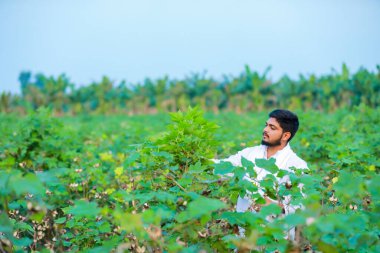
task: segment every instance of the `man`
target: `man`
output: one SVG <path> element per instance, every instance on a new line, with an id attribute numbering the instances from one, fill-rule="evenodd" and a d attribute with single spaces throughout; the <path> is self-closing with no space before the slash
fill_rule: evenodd
<path id="1" fill-rule="evenodd" d="M 305 161 L 300 158 L 294 153 L 289 144 L 297 132 L 299 125 L 298 117 L 293 113 L 287 110 L 282 110 L 278 109 L 271 112 L 263 130 L 261 145 L 247 148 L 228 158 L 221 161 L 231 162 L 235 166 L 242 166 L 241 161 L 242 157 L 254 163 L 256 159 L 266 159 L 275 158 L 277 167 L 284 170 L 291 171 L 293 170 L 290 168 L 307 169 L 307 165 Z M 290 196 L 285 197 L 285 199 L 280 201 L 269 198 L 259 186 L 259 193 L 266 199 L 266 204 L 275 203 L 281 206 L 284 210 L 286 214 L 294 212 L 297 207 L 290 204 Z M 236 209 L 237 212 L 253 211 L 257 211 L 257 206 L 248 194 L 243 198 L 238 198 Z M 254 169 L 257 175 L 255 179 L 249 178 L 248 173 L 244 178 L 257 184 L 270 172 L 262 168 L 255 166 Z M 284 176 L 283 178 L 276 177 L 278 183 L 282 184 L 286 183 L 290 185 L 291 183 L 288 176 Z M 288 239 L 294 239 L 294 230 L 288 234 Z"/>

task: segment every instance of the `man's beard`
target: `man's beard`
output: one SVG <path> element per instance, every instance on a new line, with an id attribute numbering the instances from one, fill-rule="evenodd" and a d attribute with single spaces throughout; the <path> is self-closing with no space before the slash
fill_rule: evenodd
<path id="1" fill-rule="evenodd" d="M 267 145 L 265 146 L 272 147 L 279 146 L 281 145 L 281 141 L 282 135 L 280 138 L 272 142 L 268 142 L 264 140 L 261 141 L 262 146 L 263 145 Z"/>

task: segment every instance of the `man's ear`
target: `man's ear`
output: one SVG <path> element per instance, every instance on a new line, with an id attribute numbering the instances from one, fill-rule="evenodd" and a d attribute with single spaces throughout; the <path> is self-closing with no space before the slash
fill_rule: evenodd
<path id="1" fill-rule="evenodd" d="M 289 138 L 290 140 L 291 134 L 290 132 L 289 132 L 284 132 L 282 136 L 282 140 L 288 142 Z"/>

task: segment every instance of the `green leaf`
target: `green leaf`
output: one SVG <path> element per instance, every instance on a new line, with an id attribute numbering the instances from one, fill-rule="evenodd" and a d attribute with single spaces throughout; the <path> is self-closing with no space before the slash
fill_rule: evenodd
<path id="1" fill-rule="evenodd" d="M 226 162 L 222 161 L 219 163 L 215 163 L 214 165 L 215 171 L 214 169 L 214 174 L 218 175 L 223 175 L 228 173 L 232 173 L 234 171 L 234 167 L 230 162 Z"/>
<path id="2" fill-rule="evenodd" d="M 152 209 L 148 209 L 142 213 L 142 218 L 145 223 L 152 224 L 159 224 L 161 217 L 155 213 L 156 212 Z"/>
<path id="3" fill-rule="evenodd" d="M 275 204 L 269 204 L 271 205 L 263 206 L 260 211 L 260 215 L 266 216 L 271 215 L 278 215 L 282 213 L 282 208 Z"/>
<path id="4" fill-rule="evenodd" d="M 271 242 L 272 240 L 273 239 L 268 236 L 260 236 L 257 240 L 257 242 L 256 242 L 258 246 L 262 246 L 268 244 L 268 242 Z"/>
<path id="5" fill-rule="evenodd" d="M 4 233 L 8 235 L 12 235 L 13 229 L 12 223 L 10 221 L 8 217 L 5 213 L 1 213 L 0 216 L 0 232 Z"/>
<path id="6" fill-rule="evenodd" d="M 286 175 L 290 175 L 288 174 L 292 173 L 286 170 L 279 169 L 279 172 L 277 173 L 277 177 L 280 178 L 284 177 Z"/>
<path id="7" fill-rule="evenodd" d="M 358 174 L 359 173 L 354 173 L 347 171 L 341 171 L 338 178 L 338 182 L 334 185 L 335 191 L 336 189 L 336 194 L 339 198 L 343 198 L 348 200 L 352 198 L 354 196 L 364 192 L 364 183 L 363 176 Z"/>
<path id="8" fill-rule="evenodd" d="M 16 194 L 19 195 L 27 193 L 36 194 L 41 194 L 41 195 L 45 193 L 45 189 L 43 185 L 36 175 L 31 173 L 29 173 L 24 176 L 18 175 L 14 177 L 11 177 L 9 181 L 9 185 L 11 185 Z"/>
<path id="9" fill-rule="evenodd" d="M 16 222 L 14 226 L 14 228 L 15 230 L 28 231 L 33 233 L 34 231 L 33 227 L 30 225 L 24 222 L 23 222 L 19 221 L 21 222 Z"/>
<path id="10" fill-rule="evenodd" d="M 191 176 L 190 178 L 188 174 L 184 175 L 180 180 L 179 178 L 178 182 L 181 186 L 185 187 L 192 184 L 193 180 L 193 179 Z"/>
<path id="11" fill-rule="evenodd" d="M 155 194 L 155 198 L 159 201 L 163 202 L 174 203 L 176 200 L 177 199 L 177 195 L 171 194 L 167 192 L 163 191 L 157 191 Z"/>
<path id="12" fill-rule="evenodd" d="M 34 213 L 28 217 L 30 218 L 30 219 L 39 223 L 39 222 L 43 222 L 42 221 L 45 216 L 45 213 L 41 211 L 39 212 Z"/>
<path id="13" fill-rule="evenodd" d="M 171 209 L 164 205 L 160 206 L 154 207 L 151 207 L 152 212 L 153 210 L 155 214 L 155 215 L 159 217 L 159 220 L 164 221 L 168 221 L 173 219 L 175 215 L 175 211 L 171 210 Z"/>
<path id="14" fill-rule="evenodd" d="M 251 192 L 256 192 L 258 189 L 258 187 L 253 183 L 247 180 L 243 179 L 241 181 L 240 179 L 237 185 L 242 189 L 244 189 L 244 193 L 247 190 Z"/>
<path id="15" fill-rule="evenodd" d="M 112 252 L 112 249 L 117 245 L 115 242 L 115 245 L 105 245 L 97 247 L 90 249 L 86 249 L 82 252 L 87 253 L 97 253 Z"/>
<path id="16" fill-rule="evenodd" d="M 235 225 L 245 225 L 247 222 L 247 213 L 229 212 L 223 212 L 221 216 L 222 219 L 226 219 L 230 224 Z"/>
<path id="17" fill-rule="evenodd" d="M 0 195 L 8 195 L 11 190 L 9 186 L 8 181 L 10 177 L 12 172 L 0 171 Z"/>
<path id="18" fill-rule="evenodd" d="M 253 168 L 255 166 L 253 162 L 246 159 L 246 158 L 242 156 L 241 158 L 241 162 L 242 166 L 246 168 L 251 168 L 249 167 Z"/>
<path id="19" fill-rule="evenodd" d="M 376 174 L 372 176 L 372 178 L 368 181 L 367 182 L 367 188 L 373 197 L 378 201 L 380 200 L 380 190 L 378 186 L 380 185 L 380 174 Z"/>
<path id="20" fill-rule="evenodd" d="M 183 222 L 199 218 L 204 215 L 211 215 L 211 213 L 227 206 L 222 202 L 216 199 L 212 199 L 203 197 L 200 197 L 196 199 L 189 203 L 187 209 L 183 212 L 179 213 L 176 218 L 177 221 L 182 223 Z"/>
<path id="21" fill-rule="evenodd" d="M 246 170 L 242 167 L 235 167 L 234 170 L 234 175 L 237 179 L 242 180 L 243 178 L 246 174 Z"/>
<path id="22" fill-rule="evenodd" d="M 155 156 L 164 158 L 166 161 L 171 162 L 173 160 L 173 156 L 169 153 L 164 151 L 159 151 L 161 152 L 153 152 L 152 154 Z"/>
<path id="23" fill-rule="evenodd" d="M 114 215 L 116 219 L 119 223 L 122 229 L 123 229 L 128 233 L 133 232 L 131 233 L 139 232 L 143 232 L 144 230 L 141 214 L 136 214 L 124 213 L 121 211 L 117 211 L 119 212 L 115 212 Z"/>
<path id="24" fill-rule="evenodd" d="M 23 238 L 17 239 L 16 238 L 12 239 L 12 241 L 15 246 L 22 247 L 26 247 L 30 245 L 32 242 L 33 244 L 33 240 L 29 239 L 31 238 L 24 237 Z"/>
<path id="25" fill-rule="evenodd" d="M 290 214 L 286 216 L 285 216 L 284 220 L 286 224 L 290 227 L 293 227 L 299 225 L 305 224 L 306 220 L 304 217 L 298 214 Z"/>
<path id="26" fill-rule="evenodd" d="M 189 169 L 188 173 L 192 173 L 196 174 L 201 173 L 206 169 L 207 169 L 207 167 L 200 165 L 202 164 L 198 161 L 195 165 L 191 165 L 189 168 Z"/>
<path id="27" fill-rule="evenodd" d="M 62 224 L 66 222 L 66 217 L 63 217 L 59 218 L 53 221 L 57 224 Z"/>
<path id="28" fill-rule="evenodd" d="M 91 202 L 89 202 L 85 200 L 78 200 L 74 202 L 74 206 L 70 206 L 70 207 L 64 209 L 65 213 L 75 215 L 73 216 L 80 217 L 94 217 L 98 215 L 100 211 L 101 210 L 97 207 L 97 203 Z"/>
<path id="29" fill-rule="evenodd" d="M 36 176 L 40 179 L 39 180 L 47 185 L 51 186 L 55 186 L 60 184 L 60 182 L 58 178 L 55 176 L 61 172 L 61 169 L 54 169 L 56 170 L 52 170 L 40 172 L 36 172 Z"/>
<path id="30" fill-rule="evenodd" d="M 139 158 L 140 158 L 140 154 L 136 152 L 132 152 L 134 153 L 131 153 L 127 159 L 125 160 L 123 165 L 126 167 L 128 167 L 129 166 Z"/>
<path id="31" fill-rule="evenodd" d="M 264 159 L 255 159 L 256 166 L 257 166 L 266 170 L 273 174 L 277 173 L 279 169 L 275 163 L 277 161 L 273 158 L 268 159 L 270 160 Z"/>
<path id="32" fill-rule="evenodd" d="M 248 160 L 242 156 L 241 158 L 241 162 L 242 166 L 246 168 L 246 170 L 250 176 L 250 177 L 255 178 L 257 177 L 257 175 L 254 169 L 255 165 L 254 163 Z"/>
<path id="33" fill-rule="evenodd" d="M 63 241 L 62 244 L 63 242 L 63 246 L 68 247 L 70 247 L 72 244 L 72 242 L 68 241 Z"/>
<path id="34" fill-rule="evenodd" d="M 317 243 L 317 247 L 321 252 L 338 253 L 339 253 L 338 249 L 333 246 L 333 245 L 325 243 L 326 242 L 320 241 Z"/>
<path id="35" fill-rule="evenodd" d="M 105 221 L 106 222 L 104 222 L 99 226 L 98 227 L 99 231 L 102 233 L 107 233 L 111 232 L 111 227 L 109 223 Z"/>

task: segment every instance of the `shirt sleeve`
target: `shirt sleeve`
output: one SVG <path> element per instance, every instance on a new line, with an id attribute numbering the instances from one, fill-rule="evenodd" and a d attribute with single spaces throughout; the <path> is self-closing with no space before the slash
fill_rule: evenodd
<path id="1" fill-rule="evenodd" d="M 243 157 L 247 157 L 248 153 L 250 152 L 250 148 L 245 148 L 237 153 L 225 159 L 220 160 L 222 161 L 229 162 L 234 166 L 242 166 L 241 162 L 241 158 Z"/>
<path id="2" fill-rule="evenodd" d="M 230 156 L 230 157 L 223 159 L 210 159 L 215 163 L 225 162 L 229 162 L 234 166 L 242 166 L 241 161 L 242 156 L 246 156 L 249 152 L 250 150 L 251 149 L 247 148 L 243 150 L 242 150 L 235 154 Z M 229 177 L 233 177 L 233 173 L 228 173 L 223 176 L 222 177 L 222 178 Z"/>

